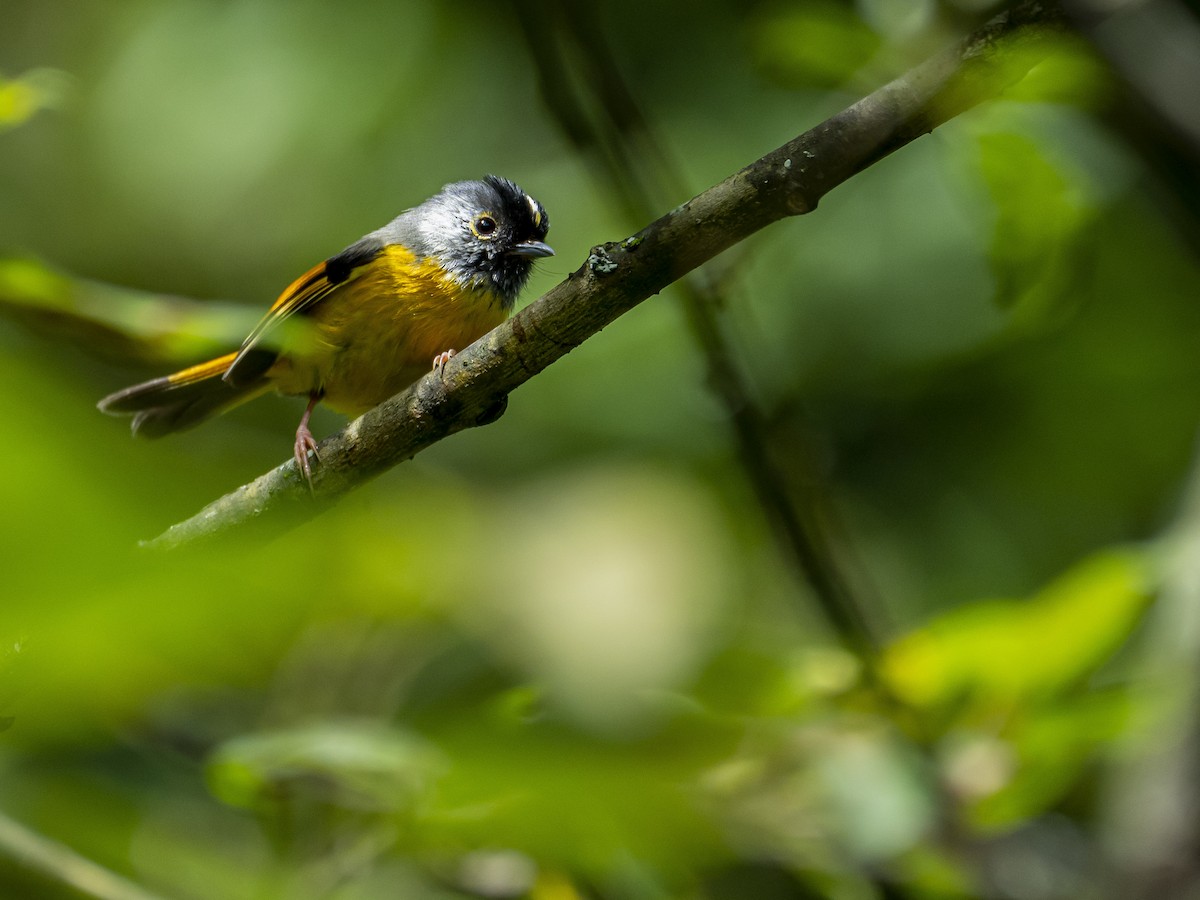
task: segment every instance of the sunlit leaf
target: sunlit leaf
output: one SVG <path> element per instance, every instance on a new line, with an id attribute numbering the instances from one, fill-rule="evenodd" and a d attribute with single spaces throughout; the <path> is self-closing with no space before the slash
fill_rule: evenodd
<path id="1" fill-rule="evenodd" d="M 1029 48 L 1027 57 L 1019 51 L 1005 59 L 1005 63 L 1026 74 L 1019 81 L 1005 92 L 1005 100 L 1026 102 L 1065 103 L 1086 106 L 1102 104 L 1111 94 L 1113 86 L 1110 70 L 1099 60 L 1090 45 L 1080 39 L 1069 36 L 1062 36 L 1056 40 L 1054 50 L 1047 54 L 1036 48 Z M 1036 59 L 1031 58 L 1034 53 L 1038 54 Z"/>
<path id="2" fill-rule="evenodd" d="M 0 132 L 24 124 L 41 110 L 58 106 L 64 98 L 69 84 L 68 76 L 61 71 L 50 69 L 36 69 L 12 79 L 0 78 Z"/>
<path id="3" fill-rule="evenodd" d="M 982 601 L 957 608 L 895 643 L 885 652 L 884 669 L 896 692 L 908 702 L 928 707 L 962 697 L 1011 702 L 1027 697 L 1044 696 L 1067 687 L 1100 665 L 1127 637 L 1151 597 L 1144 558 L 1130 552 L 1106 552 L 1084 561 L 1026 601 Z"/>

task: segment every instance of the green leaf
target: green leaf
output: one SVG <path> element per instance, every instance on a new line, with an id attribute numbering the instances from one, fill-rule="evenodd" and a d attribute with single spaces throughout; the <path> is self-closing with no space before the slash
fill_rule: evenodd
<path id="1" fill-rule="evenodd" d="M 1007 741 L 1016 755 L 1017 764 L 1011 778 L 996 791 L 966 806 L 966 818 L 977 828 L 992 830 L 1007 828 L 1040 815 L 1054 806 L 1073 788 L 1101 749 L 1119 739 L 1129 725 L 1131 713 L 1129 696 L 1123 690 L 1085 695 L 1068 703 L 1031 711 L 1013 722 L 1006 732 Z"/>
<path id="2" fill-rule="evenodd" d="M 209 785 L 215 796 L 232 805 L 252 807 L 285 791 L 298 790 L 314 793 L 319 798 L 357 809 L 402 810 L 410 807 L 425 794 L 442 767 L 442 757 L 426 742 L 412 734 L 374 722 L 322 722 L 313 726 L 239 737 L 228 742 L 215 753 L 208 766 Z"/>
<path id="3" fill-rule="evenodd" d="M 996 284 L 995 303 L 1010 312 L 1015 326 L 1038 327 L 1057 322 L 1075 307 L 1078 274 L 1087 269 L 1078 235 L 1091 219 L 1092 211 L 1084 187 L 1048 159 L 1034 141 L 1022 134 L 1004 132 L 979 135 L 980 169 L 997 214 L 988 256 Z"/>
<path id="4" fill-rule="evenodd" d="M 44 68 L 32 70 L 19 77 L 11 79 L 0 78 L 0 132 L 19 126 L 27 122 L 40 110 L 60 105 L 68 89 L 69 81 L 67 74 L 57 70 Z"/>
<path id="5" fill-rule="evenodd" d="M 1090 557 L 1026 601 L 981 601 L 953 610 L 892 645 L 885 654 L 883 669 L 897 695 L 917 706 L 934 706 L 968 695 L 985 704 L 996 701 L 1008 703 L 1061 691 L 1103 663 L 1126 639 L 1150 599 L 1145 561 L 1136 553 L 1113 551 Z"/>
<path id="6" fill-rule="evenodd" d="M 808 4 L 764 17 L 753 32 L 755 55 L 762 65 L 783 82 L 808 87 L 812 86 L 833 87 L 845 82 L 877 53 L 881 45 L 881 38 L 848 8 L 839 4 L 818 2 Z"/>

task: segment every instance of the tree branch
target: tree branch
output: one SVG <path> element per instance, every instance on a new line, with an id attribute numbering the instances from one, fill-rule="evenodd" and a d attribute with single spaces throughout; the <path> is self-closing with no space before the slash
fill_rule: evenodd
<path id="1" fill-rule="evenodd" d="M 594 247 L 583 265 L 563 282 L 452 359 L 441 376 L 433 372 L 321 443 L 311 494 L 289 461 L 220 499 L 148 543 L 165 549 L 209 538 L 233 526 L 254 524 L 275 530 L 305 519 L 346 493 L 452 433 L 493 420 L 508 394 L 624 313 L 731 246 L 779 219 L 811 212 L 826 193 L 875 162 L 965 110 L 997 94 L 1024 74 L 1001 64 L 1016 45 L 1021 45 L 1020 59 L 1031 66 L 1047 37 L 1063 26 L 1059 7 L 1040 2 L 1022 2 L 962 41 L 661 217 L 631 238 Z"/>
<path id="2" fill-rule="evenodd" d="M 523 31 L 545 105 L 578 152 L 595 160 L 607 192 L 636 223 L 651 218 L 664 204 L 658 198 L 687 196 L 682 177 L 659 141 L 603 37 L 602 16 L 589 5 L 513 0 L 512 6 Z M 775 457 L 769 420 L 755 400 L 751 386 L 718 313 L 727 306 L 722 290 L 738 267 L 736 259 L 727 265 L 719 280 L 692 274 L 674 285 L 695 342 L 706 362 L 708 387 L 725 410 L 740 466 L 784 557 L 810 589 L 820 610 L 843 643 L 869 657 L 882 639 L 876 617 L 870 616 L 842 573 L 824 525 L 830 518 L 817 472 L 804 472 L 801 481 L 810 487 L 799 497 Z M 810 447 L 790 447 L 792 460 L 804 461 L 814 456 Z M 580 78 L 563 77 L 574 69 L 584 69 Z"/>

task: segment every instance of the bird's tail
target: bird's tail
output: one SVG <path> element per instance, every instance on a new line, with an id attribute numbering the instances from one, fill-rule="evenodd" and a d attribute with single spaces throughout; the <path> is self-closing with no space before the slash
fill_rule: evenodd
<path id="1" fill-rule="evenodd" d="M 265 353 L 249 367 L 245 358 L 238 365 L 236 384 L 221 377 L 227 373 L 238 354 L 234 352 L 169 375 L 121 389 L 98 402 L 99 410 L 112 415 L 133 415 L 132 433 L 147 437 L 159 437 L 172 432 L 188 429 L 211 417 L 249 400 L 267 391 L 270 386 L 265 373 L 274 360 L 274 355 Z"/>

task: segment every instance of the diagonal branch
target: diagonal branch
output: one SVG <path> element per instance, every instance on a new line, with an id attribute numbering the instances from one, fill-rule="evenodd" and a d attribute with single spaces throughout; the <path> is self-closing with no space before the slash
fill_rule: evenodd
<path id="1" fill-rule="evenodd" d="M 965 110 L 997 94 L 1025 73 L 1011 66 L 1009 51 L 1020 46 L 1018 57 L 1026 68 L 1049 49 L 1047 39 L 1063 26 L 1059 8 L 1032 0 L 1017 5 L 962 41 L 664 215 L 630 238 L 594 247 L 584 264 L 563 282 L 451 360 L 442 376 L 432 373 L 322 442 L 311 495 L 290 461 L 210 504 L 194 517 L 176 525 L 149 544 L 169 548 L 214 536 L 234 526 L 255 526 L 276 530 L 306 519 L 341 496 L 452 433 L 494 420 L 509 393 L 623 314 L 723 251 L 775 221 L 813 211 L 824 194 L 875 162 Z"/>
<path id="2" fill-rule="evenodd" d="M 512 5 L 523 31 L 545 103 L 565 135 L 580 153 L 594 160 L 610 195 L 637 221 L 645 221 L 663 206 L 655 198 L 687 196 L 679 171 L 663 148 L 603 37 L 601 16 L 589 5 L 515 0 Z M 827 621 L 846 645 L 865 652 L 879 647 L 879 624 L 850 589 L 824 525 L 831 518 L 815 472 L 805 472 L 803 483 L 813 486 L 800 498 L 775 458 L 771 430 L 766 416 L 753 397 L 751 386 L 718 314 L 727 304 L 722 289 L 738 262 L 733 260 L 719 279 L 698 277 L 696 272 L 674 285 L 694 341 L 705 359 L 709 389 L 724 407 L 738 462 L 783 555 L 809 587 Z M 573 68 L 587 71 L 575 92 L 568 74 Z M 801 447 L 791 455 L 802 460 L 812 457 L 810 448 Z"/>

